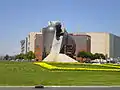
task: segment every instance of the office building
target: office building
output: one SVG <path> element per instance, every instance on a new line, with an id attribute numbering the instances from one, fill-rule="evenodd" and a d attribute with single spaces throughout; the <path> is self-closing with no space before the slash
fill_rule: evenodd
<path id="1" fill-rule="evenodd" d="M 21 45 L 21 53 L 25 53 L 25 40 L 22 40 L 20 41 Z"/>
<path id="2" fill-rule="evenodd" d="M 42 60 L 42 55 L 43 43 L 43 37 L 41 32 L 40 34 L 36 34 L 35 37 L 35 52 L 36 60 L 40 60 L 38 61 Z"/>
<path id="3" fill-rule="evenodd" d="M 83 51 L 87 52 L 91 52 L 91 37 L 89 35 L 81 33 L 71 33 L 70 35 L 72 36 L 75 41 L 76 45 L 76 51 L 75 53 L 77 56 L 78 52 Z"/>
<path id="4" fill-rule="evenodd" d="M 31 51 L 34 52 L 35 52 L 35 42 L 36 34 L 41 34 L 41 32 L 30 32 L 27 37 L 27 52 Z"/>
<path id="5" fill-rule="evenodd" d="M 26 38 L 24 39 L 26 40 L 22 40 L 20 41 L 21 45 L 21 53 L 25 53 L 24 54 L 30 51 L 35 52 L 35 44 L 36 34 L 41 34 L 41 32 L 30 32 Z"/>
<path id="6" fill-rule="evenodd" d="M 114 57 L 115 58 L 120 56 L 120 37 L 110 33 L 102 32 L 87 32 L 89 33 L 85 33 L 90 36 L 91 36 L 91 52 L 94 53 L 101 53 L 107 56 L 108 57 Z"/>

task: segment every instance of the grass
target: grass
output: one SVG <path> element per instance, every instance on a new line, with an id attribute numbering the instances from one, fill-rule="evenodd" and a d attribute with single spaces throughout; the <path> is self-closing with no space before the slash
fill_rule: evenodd
<path id="1" fill-rule="evenodd" d="M 35 65 L 31 62 L 0 62 L 0 85 L 12 85 L 16 86 L 17 85 L 26 85 L 24 86 L 32 85 L 36 85 L 40 84 L 47 85 L 75 85 L 79 86 L 86 85 L 119 85 L 120 83 L 120 72 L 113 72 L 91 71 L 82 71 L 76 72 L 78 71 L 72 72 L 51 72 L 47 70 L 42 68 L 42 67 Z"/>

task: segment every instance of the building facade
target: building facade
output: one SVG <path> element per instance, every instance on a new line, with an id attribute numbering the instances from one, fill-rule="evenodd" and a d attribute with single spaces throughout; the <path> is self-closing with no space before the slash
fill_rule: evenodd
<path id="1" fill-rule="evenodd" d="M 40 34 L 36 34 L 35 37 L 35 52 L 36 60 L 37 60 L 41 61 L 42 59 L 42 55 L 43 43 L 43 38 L 42 33 Z"/>
<path id="2" fill-rule="evenodd" d="M 27 52 L 31 51 L 34 52 L 35 52 L 35 42 L 36 34 L 41 34 L 41 32 L 30 32 L 27 37 Z"/>
<path id="3" fill-rule="evenodd" d="M 20 42 L 21 46 L 21 53 L 25 53 L 25 40 L 21 40 Z"/>
<path id="4" fill-rule="evenodd" d="M 52 42 L 51 38 L 47 39 L 45 40 L 47 40 L 47 44 L 44 45 L 43 42 L 43 37 L 42 32 L 36 33 L 31 32 L 26 38 L 27 39 L 23 41 L 25 42 L 23 46 L 22 44 L 23 47 L 21 48 L 21 52 L 28 53 L 26 52 L 33 51 L 35 53 L 36 59 L 41 60 L 42 60 L 43 56 L 43 51 L 44 53 L 43 48 L 43 44 L 44 46 L 49 44 L 48 43 L 48 42 L 52 44 Z M 69 33 L 70 37 L 72 37 L 75 42 L 74 41 L 75 45 L 75 48 L 74 46 L 75 50 L 75 54 L 77 55 L 79 51 L 83 51 L 90 52 L 91 50 L 91 39 L 89 35 L 83 34 Z M 66 43 L 73 43 L 71 39 Z M 51 48 L 47 49 L 49 48 L 46 49 L 50 51 L 49 49 Z"/>
<path id="5" fill-rule="evenodd" d="M 20 41 L 21 45 L 21 53 L 25 53 L 24 54 L 30 51 L 35 52 L 35 44 L 36 34 L 41 34 L 41 32 L 30 32 L 26 38 L 24 39 L 26 40 L 22 40 Z"/>
<path id="6" fill-rule="evenodd" d="M 120 57 L 120 37 L 112 34 L 109 34 L 109 41 L 110 39 L 109 44 L 110 44 L 109 47 L 110 48 L 109 55 L 112 57 Z"/>
<path id="7" fill-rule="evenodd" d="M 83 51 L 90 52 L 94 54 L 97 53 L 101 53 L 107 56 L 108 57 L 119 57 L 120 55 L 120 47 L 119 49 L 120 43 L 120 37 L 110 33 L 102 32 L 89 32 L 85 33 L 69 33 L 70 36 L 75 40 L 76 48 L 75 55 L 76 53 L 76 56 L 79 51 Z M 47 42 L 46 43 L 44 46 L 49 44 L 47 43 L 51 43 L 52 45 L 52 40 L 51 38 L 47 39 L 45 40 L 47 41 L 43 41 L 43 39 L 42 32 L 32 32 L 25 38 L 27 39 L 23 40 L 20 41 L 21 45 L 21 53 L 26 53 L 30 51 L 33 51 L 35 54 L 37 59 L 42 60 L 43 48 L 43 42 Z M 49 47 L 46 49 L 49 50 L 51 48 Z M 52 37 L 54 37 L 51 34 L 49 35 Z"/>
<path id="8" fill-rule="evenodd" d="M 119 49 L 120 43 L 120 37 L 110 33 L 102 32 L 88 32 L 90 33 L 85 33 L 90 36 L 91 36 L 91 52 L 94 53 L 101 53 L 107 56 L 108 57 L 119 57 L 120 55 L 120 47 Z"/>
<path id="9" fill-rule="evenodd" d="M 77 33 L 71 33 L 70 35 L 72 36 L 75 41 L 76 45 L 76 50 L 75 54 L 77 55 L 79 51 L 91 52 L 91 37 L 89 35 Z"/>

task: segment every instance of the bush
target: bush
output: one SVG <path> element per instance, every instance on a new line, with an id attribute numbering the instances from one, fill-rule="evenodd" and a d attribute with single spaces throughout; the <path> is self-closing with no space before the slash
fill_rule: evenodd
<path id="1" fill-rule="evenodd" d="M 21 53 L 21 54 L 16 55 L 16 59 L 25 59 L 26 61 L 26 59 L 30 60 L 35 59 L 35 54 L 31 51 L 25 54 Z"/>
<path id="2" fill-rule="evenodd" d="M 91 60 L 98 59 L 105 59 L 105 55 L 101 53 L 97 53 L 93 54 L 89 52 L 81 51 L 79 53 L 78 51 L 77 57 L 88 58 L 93 59 Z"/>
<path id="3" fill-rule="evenodd" d="M 100 53 L 96 53 L 93 55 L 94 59 L 102 59 L 100 58 L 105 59 L 105 55 Z"/>
<path id="4" fill-rule="evenodd" d="M 81 52 L 78 52 L 77 57 L 88 58 L 92 59 L 93 55 L 92 53 L 83 51 L 79 51 Z"/>

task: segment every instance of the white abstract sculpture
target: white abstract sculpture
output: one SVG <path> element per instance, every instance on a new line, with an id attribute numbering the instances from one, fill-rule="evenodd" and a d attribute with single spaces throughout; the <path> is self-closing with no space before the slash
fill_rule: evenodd
<path id="1" fill-rule="evenodd" d="M 45 57 L 43 61 L 52 62 L 77 62 L 77 61 L 70 57 L 65 54 L 61 54 L 60 51 L 61 46 L 63 38 L 63 35 L 60 36 L 58 41 L 56 38 L 56 31 L 55 29 L 54 39 L 53 37 L 52 47 L 50 52 L 48 56 L 46 58 Z M 64 34 L 64 30 L 62 30 L 63 32 Z"/>

